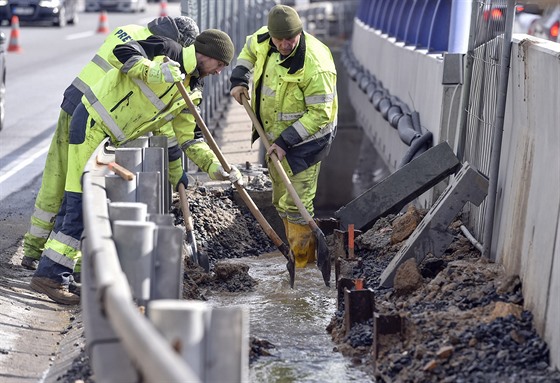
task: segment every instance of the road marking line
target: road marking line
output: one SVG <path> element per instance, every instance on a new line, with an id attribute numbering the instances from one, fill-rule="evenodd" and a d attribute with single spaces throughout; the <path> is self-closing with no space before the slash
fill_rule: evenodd
<path id="1" fill-rule="evenodd" d="M 69 35 L 65 37 L 65 40 L 74 40 L 89 37 L 95 34 L 94 33 L 93 31 L 89 31 L 87 32 L 83 32 Z"/>
<path id="2" fill-rule="evenodd" d="M 41 156 L 46 152 L 49 150 L 49 146 L 45 146 L 45 147 L 26 159 L 20 162 L 9 171 L 0 177 L 0 184 L 30 164 L 36 159 Z"/>

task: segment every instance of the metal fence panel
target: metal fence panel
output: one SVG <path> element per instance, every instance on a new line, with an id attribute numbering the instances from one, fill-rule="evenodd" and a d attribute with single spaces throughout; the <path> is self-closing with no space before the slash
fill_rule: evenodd
<path id="1" fill-rule="evenodd" d="M 492 151 L 501 149 L 495 142 L 497 133 L 502 129 L 503 118 L 501 122 L 497 111 L 505 105 L 505 93 L 500 88 L 504 82 L 507 87 L 507 77 L 503 79 L 503 72 L 509 68 L 509 55 L 504 54 L 511 44 L 512 25 L 505 22 L 514 18 L 515 2 L 504 0 L 477 0 L 473 2 L 468 52 L 466 56 L 466 73 L 461 106 L 461 118 L 459 126 L 458 156 L 462 160 L 468 162 L 489 178 L 496 163 Z M 492 225 L 492 217 L 487 217 L 488 213 L 492 216 L 494 199 L 491 186 L 488 198 L 478 207 L 468 203 L 464 210 L 464 222 L 481 243 L 488 224 Z M 484 238 L 485 243 L 492 238 Z"/>

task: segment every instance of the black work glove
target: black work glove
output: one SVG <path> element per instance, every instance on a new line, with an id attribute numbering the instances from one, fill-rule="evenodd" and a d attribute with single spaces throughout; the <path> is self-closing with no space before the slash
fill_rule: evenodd
<path id="1" fill-rule="evenodd" d="M 183 184 L 185 188 L 186 189 L 187 189 L 189 182 L 187 174 L 184 170 L 183 173 L 176 186 L 175 187 L 175 191 L 178 191 L 180 183 L 181 184 Z"/>

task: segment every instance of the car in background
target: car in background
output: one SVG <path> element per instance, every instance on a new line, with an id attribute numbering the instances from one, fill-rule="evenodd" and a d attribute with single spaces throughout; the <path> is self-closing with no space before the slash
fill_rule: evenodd
<path id="1" fill-rule="evenodd" d="M 513 29 L 513 33 L 521 33 L 530 34 L 532 30 L 533 25 L 542 17 L 543 10 L 538 4 L 528 3 L 518 3 L 516 6 L 515 16 Z"/>
<path id="2" fill-rule="evenodd" d="M 85 12 L 98 12 L 102 10 L 110 11 L 123 12 L 129 12 L 134 13 L 141 12 L 145 12 L 147 5 L 147 0 L 85 0 Z"/>
<path id="3" fill-rule="evenodd" d="M 24 24 L 31 23 L 45 23 L 56 26 L 64 27 L 68 24 L 76 24 L 78 21 L 78 14 L 79 0 L 0 0 L 0 23 L 11 23 L 12 16 L 18 16 L 20 23 Z"/>
<path id="4" fill-rule="evenodd" d="M 553 6 L 548 6 L 543 12 L 542 17 L 534 22 L 531 26 L 529 33 L 534 36 L 549 40 L 556 42 L 560 42 L 560 5 Z"/>
<path id="5" fill-rule="evenodd" d="M 0 132 L 4 126 L 5 114 L 5 106 L 6 84 L 6 38 L 4 33 L 0 31 Z"/>

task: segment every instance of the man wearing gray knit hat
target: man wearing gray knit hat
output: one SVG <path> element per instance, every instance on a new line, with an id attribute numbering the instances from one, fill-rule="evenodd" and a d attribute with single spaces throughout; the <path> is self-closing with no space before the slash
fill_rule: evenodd
<path id="1" fill-rule="evenodd" d="M 304 31 L 300 17 L 295 9 L 285 5 L 276 5 L 269 11 L 267 24 L 246 38 L 246 43 L 237 59 L 237 65 L 232 71 L 230 93 L 240 105 L 243 98 L 251 101 L 253 109 L 271 143 L 266 161 L 270 165 L 270 154 L 275 153 L 289 177 L 291 183 L 309 214 L 314 215 L 313 200 L 315 196 L 321 161 L 328 153 L 336 132 L 337 110 L 338 105 L 336 89 L 337 74 L 330 49 L 312 35 Z M 315 260 L 316 244 L 313 232 L 290 195 L 274 165 L 268 167 L 273 189 L 272 202 L 283 221 L 290 248 L 295 257 L 295 268 L 302 268 Z M 253 141 L 259 137 L 253 132 Z M 252 76 L 252 88 L 250 92 L 250 80 Z"/>
<path id="2" fill-rule="evenodd" d="M 233 166 L 227 173 L 206 142 L 195 133 L 197 125 L 175 83 L 181 82 L 195 105 L 200 105 L 202 94 L 201 78 L 207 75 L 220 73 L 233 57 L 233 44 L 227 34 L 216 30 L 208 30 L 199 34 L 192 45 L 184 47 L 175 40 L 164 36 L 152 35 L 145 39 L 132 40 L 115 46 L 109 61 L 115 68 L 106 71 L 102 76 L 81 98 L 73 113 L 69 128 L 68 165 L 64 181 L 64 203 L 60 207 L 52 234 L 46 242 L 36 271 L 31 281 L 31 288 L 45 294 L 58 303 L 71 305 L 80 303 L 80 297 L 77 291 L 70 289 L 71 278 L 80 255 L 80 240 L 84 229 L 82 211 L 82 192 L 81 179 L 86 163 L 101 143 L 108 137 L 115 148 L 147 134 L 164 135 L 173 143 L 173 153 L 170 147 L 168 153 L 169 158 L 181 158 L 183 153 L 214 180 L 237 182 L 241 181 L 241 172 Z M 178 192 L 180 185 L 188 186 L 188 178 L 184 172 L 183 164 L 179 162 L 180 178 L 173 181 L 172 187 Z"/>
<path id="3" fill-rule="evenodd" d="M 234 47 L 233 43 L 228 35 L 222 31 L 215 29 L 209 29 L 204 31 L 196 37 L 194 44 L 196 52 L 217 60 L 223 62 L 225 66 L 229 65 L 234 55 Z"/>

